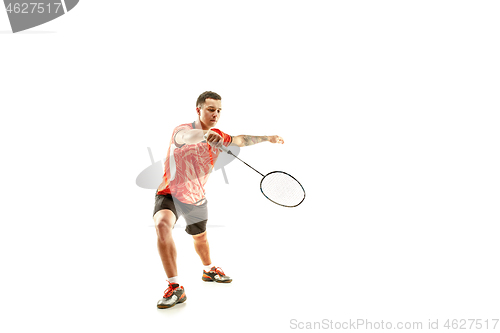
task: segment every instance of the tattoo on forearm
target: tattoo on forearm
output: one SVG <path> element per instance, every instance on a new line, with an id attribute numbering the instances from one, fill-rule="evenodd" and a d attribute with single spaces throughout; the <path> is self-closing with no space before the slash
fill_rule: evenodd
<path id="1" fill-rule="evenodd" d="M 244 146 L 248 146 L 252 145 L 266 141 L 268 141 L 267 136 L 257 136 L 243 135 L 243 144 Z"/>

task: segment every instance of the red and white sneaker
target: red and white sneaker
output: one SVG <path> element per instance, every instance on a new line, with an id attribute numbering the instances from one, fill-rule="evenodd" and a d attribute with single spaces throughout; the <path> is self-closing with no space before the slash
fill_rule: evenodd
<path id="1" fill-rule="evenodd" d="M 232 279 L 224 273 L 220 267 L 217 267 L 213 266 L 208 272 L 204 270 L 203 273 L 202 280 L 208 282 L 228 283 L 232 282 Z"/>
<path id="2" fill-rule="evenodd" d="M 181 303 L 185 302 L 187 298 L 183 287 L 178 284 L 174 284 L 169 282 L 169 286 L 164 292 L 164 297 L 157 302 L 157 307 L 161 309 L 168 308 L 175 306 L 177 303 Z"/>

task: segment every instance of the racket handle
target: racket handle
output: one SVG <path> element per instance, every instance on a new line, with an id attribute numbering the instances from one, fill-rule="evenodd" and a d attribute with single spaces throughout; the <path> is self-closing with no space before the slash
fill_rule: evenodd
<path id="1" fill-rule="evenodd" d="M 227 153 L 231 153 L 232 154 L 228 148 L 223 145 L 220 147 L 219 148 L 219 149 Z M 205 134 L 204 137 L 205 141 L 207 138 L 207 134 Z"/>

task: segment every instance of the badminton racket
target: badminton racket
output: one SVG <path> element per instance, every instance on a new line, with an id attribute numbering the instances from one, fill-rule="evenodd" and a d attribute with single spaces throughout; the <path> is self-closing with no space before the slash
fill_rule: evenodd
<path id="1" fill-rule="evenodd" d="M 298 180 L 286 172 L 280 171 L 273 171 L 265 175 L 263 174 L 235 155 L 226 147 L 222 145 L 223 146 L 217 147 L 228 154 L 233 156 L 258 173 L 262 176 L 260 184 L 260 188 L 263 195 L 272 202 L 278 205 L 286 207 L 296 207 L 304 201 L 305 197 L 305 190 Z M 207 139 L 207 135 L 205 135 L 205 140 Z"/>

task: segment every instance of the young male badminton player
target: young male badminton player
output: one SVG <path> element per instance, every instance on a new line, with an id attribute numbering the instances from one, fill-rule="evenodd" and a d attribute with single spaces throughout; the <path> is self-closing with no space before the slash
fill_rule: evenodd
<path id="1" fill-rule="evenodd" d="M 185 231 L 193 237 L 195 249 L 203 264 L 202 280 L 209 282 L 229 283 L 233 280 L 212 263 L 206 229 L 208 217 L 207 202 L 205 195 L 204 187 L 220 153 L 219 147 L 233 145 L 243 147 L 267 141 L 273 143 L 285 143 L 281 136 L 253 136 L 247 135 L 231 136 L 214 127 L 220 119 L 221 113 L 221 97 L 216 93 L 207 90 L 199 96 L 196 103 L 197 118 L 194 122 L 180 125 L 175 128 L 170 140 L 170 146 L 164 168 L 163 180 L 156 193 L 153 217 L 157 234 L 157 244 L 159 253 L 169 284 L 162 299 L 157 302 L 157 308 L 169 308 L 186 300 L 185 290 L 180 284 L 176 263 L 177 254 L 172 234 L 172 230 L 179 216 L 184 216 L 186 223 Z"/>

